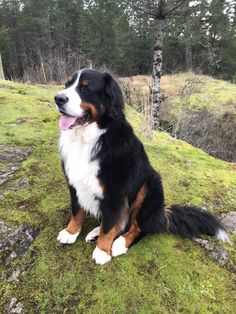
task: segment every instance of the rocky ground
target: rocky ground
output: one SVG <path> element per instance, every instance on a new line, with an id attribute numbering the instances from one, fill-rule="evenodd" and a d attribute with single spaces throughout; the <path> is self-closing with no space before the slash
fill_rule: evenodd
<path id="1" fill-rule="evenodd" d="M 0 161 L 2 165 L 0 171 L 0 198 L 3 197 L 2 191 L 7 188 L 8 189 L 18 189 L 23 187 L 28 184 L 28 180 L 26 176 L 21 177 L 19 181 L 15 182 L 14 178 L 14 174 L 19 170 L 22 162 L 28 157 L 30 153 L 30 149 L 24 149 L 19 147 L 7 145 L 0 145 Z"/>
<path id="2" fill-rule="evenodd" d="M 14 83 L 0 82 L 0 100 L 3 106 L 0 128 L 0 252 L 1 261 L 0 313 L 132 313 L 219 313 L 232 314 L 235 309 L 235 289 L 236 197 L 236 184 L 235 165 L 215 159 L 188 144 L 174 139 L 164 133 L 153 133 L 150 140 L 142 135 L 143 117 L 127 107 L 127 115 L 136 132 L 143 142 L 153 166 L 161 172 L 166 192 L 166 204 L 178 203 L 199 205 L 219 216 L 230 235 L 231 243 L 221 243 L 209 237 L 188 241 L 169 235 L 149 236 L 128 251 L 126 255 L 114 259 L 106 265 L 102 266 L 95 265 L 91 257 L 94 245 L 85 243 L 84 239 L 86 235 L 98 223 L 92 218 L 87 219 L 84 229 L 75 244 L 68 246 L 59 245 L 56 240 L 57 233 L 66 225 L 69 218 L 69 198 L 65 182 L 62 174 L 57 150 L 58 118 L 51 101 L 57 87 L 30 86 Z"/>
<path id="3" fill-rule="evenodd" d="M 38 235 L 41 230 L 30 227 L 29 225 L 23 224 L 11 228 L 6 226 L 3 220 L 0 220 L 0 249 L 2 252 L 2 257 L 3 265 L 8 266 L 12 260 L 21 256 L 25 253 Z M 16 181 L 15 183 L 14 176 L 21 166 L 21 164 L 30 154 L 30 150 L 6 145 L 0 145 L 1 151 L 0 160 L 4 165 L 0 172 L 0 188 L 3 192 L 6 189 L 17 190 L 24 187 L 29 183 L 28 179 L 24 176 Z M 228 265 L 230 257 L 229 254 L 225 248 L 216 244 L 216 243 L 205 239 L 195 238 L 194 241 L 201 245 L 208 253 L 210 257 L 214 259 L 222 266 Z M 219 217 L 226 230 L 236 235 L 236 211 L 231 211 L 228 213 L 223 214 Z M 25 275 L 27 269 L 21 268 L 18 268 L 4 273 L 1 278 L 2 281 L 13 282 L 19 282 L 20 278 Z M 23 309 L 23 304 L 17 300 L 14 296 L 9 302 L 9 306 L 6 312 L 9 313 L 22 313 Z M 4 197 L 2 193 L 0 197 Z"/>

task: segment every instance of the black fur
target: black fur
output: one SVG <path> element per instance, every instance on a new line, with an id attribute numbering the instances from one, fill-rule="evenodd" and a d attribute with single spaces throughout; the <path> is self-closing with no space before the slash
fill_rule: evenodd
<path id="1" fill-rule="evenodd" d="M 195 207 L 184 206 L 178 205 L 172 205 L 172 212 L 169 229 L 171 233 L 179 235 L 183 237 L 189 238 L 193 236 L 198 236 L 201 234 L 209 235 L 210 236 L 214 236 L 219 228 L 223 228 L 222 227 L 218 219 L 211 214 L 199 208 Z"/>
<path id="2" fill-rule="evenodd" d="M 137 216 L 138 225 L 141 231 L 139 238 L 147 234 L 152 233 L 170 232 L 184 237 L 189 238 L 203 234 L 214 236 L 222 226 L 216 217 L 198 208 L 178 205 L 173 205 L 168 212 L 165 210 L 164 201 L 164 195 L 162 183 L 160 175 L 154 170 L 150 164 L 143 145 L 135 135 L 132 128 L 125 118 L 124 111 L 124 103 L 122 93 L 118 84 L 109 74 L 100 72 L 93 70 L 83 70 L 77 90 L 82 100 L 94 105 L 99 113 L 99 119 L 97 123 L 100 128 L 106 128 L 106 132 L 101 136 L 98 143 L 94 148 L 91 159 L 99 159 L 100 169 L 98 177 L 105 187 L 104 197 L 100 203 L 100 210 L 103 222 L 104 232 L 105 234 L 116 224 L 127 201 L 129 206 L 133 203 L 141 187 L 145 184 L 147 188 L 147 194 Z M 85 88 L 81 86 L 81 81 L 88 80 L 88 86 Z M 72 199 L 72 203 L 75 202 L 74 190 L 70 188 Z M 75 73 L 72 78 L 76 77 Z"/>
<path id="3" fill-rule="evenodd" d="M 62 162 L 62 166 L 63 172 L 67 181 L 68 187 L 70 193 L 71 207 L 72 215 L 75 216 L 78 214 L 80 208 L 77 195 L 76 196 L 76 191 L 74 187 L 71 185 L 69 183 L 65 172 L 63 160 Z"/>

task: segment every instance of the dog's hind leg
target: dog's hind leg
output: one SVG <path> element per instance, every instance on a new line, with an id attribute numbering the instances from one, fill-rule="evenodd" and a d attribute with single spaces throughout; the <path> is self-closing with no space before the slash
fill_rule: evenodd
<path id="1" fill-rule="evenodd" d="M 137 239 L 141 237 L 141 231 L 138 225 L 137 219 L 137 215 L 142 205 L 147 194 L 147 186 L 144 184 L 140 189 L 134 201 L 131 206 L 131 217 L 130 226 L 128 232 L 127 232 L 119 237 L 115 240 L 112 246 L 112 256 L 118 256 L 126 253 L 129 247 L 135 242 L 137 242 Z"/>
<path id="2" fill-rule="evenodd" d="M 131 246 L 141 233 L 140 229 L 138 226 L 137 222 L 136 221 L 131 224 L 129 231 L 119 237 L 113 242 L 112 249 L 112 256 L 118 256 L 126 253 L 129 247 Z"/>
<path id="3" fill-rule="evenodd" d="M 127 197 L 123 200 L 119 201 L 115 204 L 113 203 L 112 198 L 108 197 L 105 204 L 106 205 L 105 209 L 102 213 L 102 222 L 98 239 L 97 240 L 97 244 L 92 256 L 96 263 L 97 264 L 104 264 L 111 260 L 111 250 L 112 244 L 115 239 L 119 235 L 126 224 L 129 211 L 128 202 Z M 113 214 L 112 216 L 109 210 L 113 205 Z"/>
<path id="4" fill-rule="evenodd" d="M 117 227 L 118 226 L 115 226 L 106 233 L 104 233 L 103 228 L 103 226 L 102 225 L 100 232 L 97 242 L 96 248 L 94 249 L 93 254 L 92 256 L 96 263 L 97 264 L 104 264 L 111 260 L 111 247 L 114 240 L 116 238 L 120 231 Z"/>

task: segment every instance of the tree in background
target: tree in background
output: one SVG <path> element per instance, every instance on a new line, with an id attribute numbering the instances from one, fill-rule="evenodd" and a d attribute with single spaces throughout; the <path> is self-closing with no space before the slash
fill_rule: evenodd
<path id="1" fill-rule="evenodd" d="M 188 9 L 185 10 L 185 17 L 179 16 L 169 20 L 166 29 L 166 35 L 164 41 L 164 53 L 166 57 L 164 63 L 165 72 L 171 72 L 185 69 L 187 70 L 192 68 L 195 71 L 225 79 L 229 79 L 233 80 L 236 72 L 235 64 L 236 60 L 234 51 L 236 38 L 235 33 L 236 26 L 234 22 L 236 4 L 236 0 L 196 0 L 191 2 Z M 175 53 L 173 57 L 173 50 Z M 230 63 L 231 68 L 228 67 Z"/>
<path id="2" fill-rule="evenodd" d="M 145 1 L 127 0 L 122 1 L 129 9 L 135 13 L 138 18 L 143 16 L 146 16 L 155 21 L 155 39 L 153 55 L 152 74 L 153 81 L 152 84 L 151 116 L 151 122 L 153 130 L 158 128 L 158 121 L 160 106 L 160 82 L 163 59 L 163 43 L 166 23 L 167 19 L 177 16 L 184 17 L 184 12 L 189 9 L 189 0 L 149 0 Z"/>
<path id="3" fill-rule="evenodd" d="M 158 118 L 160 106 L 160 81 L 163 62 L 163 51 L 167 53 L 167 64 L 173 62 L 171 70 L 186 70 L 200 69 L 204 73 L 216 75 L 221 73 L 226 77 L 222 72 L 222 68 L 226 69 L 229 62 L 233 68 L 226 71 L 231 74 L 227 77 L 235 78 L 236 69 L 235 66 L 235 56 L 232 51 L 235 46 L 235 8 L 236 10 L 235 0 L 197 0 L 193 1 L 183 0 L 148 0 L 144 1 L 128 0 L 121 1 L 131 13 L 131 17 L 135 16 L 138 20 L 147 17 L 154 22 L 155 32 L 155 42 L 153 55 L 152 78 L 153 76 L 152 91 L 152 101 L 151 105 L 152 127 L 155 130 L 158 126 Z M 169 46 L 165 45 L 167 41 L 165 37 L 169 37 Z M 234 15 L 230 18 L 233 11 Z"/>
<path id="4" fill-rule="evenodd" d="M 132 47 L 132 34 L 127 17 L 119 6 L 115 0 L 90 0 L 86 2 L 86 20 L 88 31 L 88 36 L 90 43 L 87 47 L 87 56 L 92 60 L 94 67 L 101 67 L 108 70 L 113 71 L 117 69 L 119 73 L 123 72 L 126 66 L 129 67 L 133 64 L 127 64 L 125 57 L 126 50 L 127 45 Z"/>
<path id="5" fill-rule="evenodd" d="M 0 18 L 1 22 L 0 33 L 0 48 L 3 53 L 3 61 L 5 65 L 6 78 L 19 78 L 25 81 L 29 80 L 41 82 L 46 81 L 42 74 L 42 64 L 44 66 L 47 81 L 59 81 L 64 80 L 67 73 L 72 71 L 76 68 L 85 65 L 87 61 L 80 46 L 86 47 L 87 33 L 83 9 L 84 7 L 83 0 L 64 1 L 58 0 L 44 0 L 40 1 L 34 0 L 4 0 L 0 2 Z"/>
<path id="6" fill-rule="evenodd" d="M 230 79 L 235 82 L 236 78 L 236 60 L 235 56 L 236 42 L 236 25 L 235 21 L 236 9 L 236 0 L 211 0 L 209 7 L 209 15 L 210 13 L 208 30 L 209 34 L 209 44 L 216 52 L 217 62 L 215 67 L 213 63 L 213 71 L 210 73 L 215 76 L 220 76 L 225 78 Z"/>
<path id="7" fill-rule="evenodd" d="M 4 80 L 5 79 L 3 69 L 2 62 L 1 53 L 0 56 L 0 80 Z"/>
<path id="8" fill-rule="evenodd" d="M 140 74 L 150 74 L 152 70 L 152 60 L 155 56 L 153 71 L 155 75 L 157 86 L 160 72 L 168 73 L 186 70 L 191 70 L 235 81 L 236 66 L 235 53 L 236 42 L 235 31 L 236 23 L 235 11 L 236 7 L 235 0 L 197 0 L 193 1 L 181 0 L 140 0 L 136 1 L 112 0 L 41 0 L 0 0 L 0 48 L 6 78 L 37 82 L 62 81 L 75 69 L 92 65 L 101 69 L 105 68 L 118 75 L 125 76 Z M 158 88 L 153 88 L 153 99 L 158 101 Z M 153 53 L 154 41 L 156 49 Z"/>

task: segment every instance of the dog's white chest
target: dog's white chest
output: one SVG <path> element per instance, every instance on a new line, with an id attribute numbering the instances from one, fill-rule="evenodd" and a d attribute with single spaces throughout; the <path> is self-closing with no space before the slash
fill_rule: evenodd
<path id="1" fill-rule="evenodd" d="M 59 142 L 60 150 L 66 174 L 70 185 L 71 185 L 75 188 L 79 203 L 84 210 L 97 217 L 99 213 L 99 199 L 103 199 L 103 192 L 97 176 L 99 169 L 99 164 L 97 160 L 91 162 L 91 153 L 99 138 L 105 131 L 98 129 L 95 123 L 94 123 L 85 127 L 77 128 L 63 132 L 62 133 Z"/>

